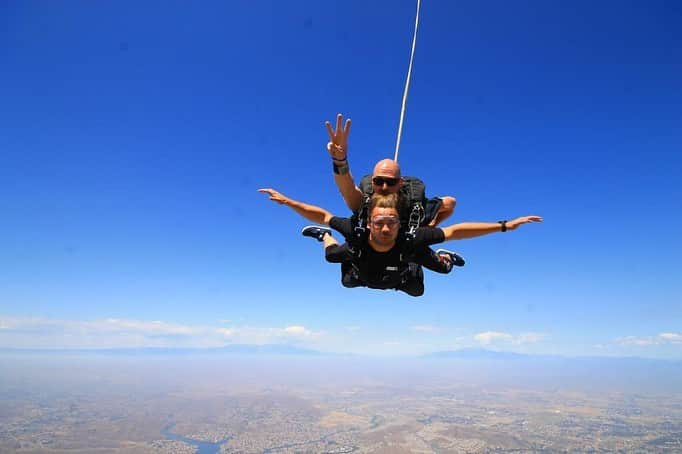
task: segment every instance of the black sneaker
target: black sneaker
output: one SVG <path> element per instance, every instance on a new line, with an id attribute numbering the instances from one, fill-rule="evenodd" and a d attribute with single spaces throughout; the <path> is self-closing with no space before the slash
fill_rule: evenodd
<path id="1" fill-rule="evenodd" d="M 302 235 L 314 238 L 321 242 L 322 242 L 325 235 L 327 234 L 331 235 L 331 229 L 326 227 L 312 225 L 304 227 L 302 231 Z"/>
<path id="2" fill-rule="evenodd" d="M 437 255 L 446 258 L 455 266 L 461 267 L 465 265 L 465 260 L 460 256 L 454 252 L 448 250 L 442 249 L 438 249 L 436 252 Z"/>

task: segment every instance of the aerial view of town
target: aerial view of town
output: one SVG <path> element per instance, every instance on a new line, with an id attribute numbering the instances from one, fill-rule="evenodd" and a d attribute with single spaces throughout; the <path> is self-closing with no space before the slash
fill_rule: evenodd
<path id="1" fill-rule="evenodd" d="M 294 376 L 278 377 L 271 368 L 253 369 L 250 374 L 230 368 L 257 367 L 257 362 L 247 365 L 220 359 L 225 364 L 211 372 L 207 365 L 199 369 L 199 375 L 179 369 L 176 379 L 163 378 L 173 370 L 160 368 L 158 377 L 153 377 L 154 366 L 133 363 L 113 369 L 88 360 L 67 362 L 69 372 L 58 372 L 56 363 L 49 368 L 4 361 L 15 372 L 2 374 L 0 397 L 0 452 L 33 453 L 81 452 L 164 453 L 361 453 L 608 452 L 680 452 L 682 448 L 682 396 L 670 394 L 573 390 L 568 387 L 526 387 L 458 382 L 449 384 L 441 380 L 380 380 L 357 376 L 358 380 L 317 382 Z M 196 369 L 196 363 L 185 363 L 186 369 Z"/>

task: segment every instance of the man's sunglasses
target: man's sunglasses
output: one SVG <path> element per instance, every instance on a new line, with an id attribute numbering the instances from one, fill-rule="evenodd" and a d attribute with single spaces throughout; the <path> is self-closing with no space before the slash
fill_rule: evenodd
<path id="1" fill-rule="evenodd" d="M 374 177 L 372 179 L 373 184 L 374 184 L 378 186 L 382 186 L 385 184 L 390 187 L 397 185 L 401 178 Z"/>

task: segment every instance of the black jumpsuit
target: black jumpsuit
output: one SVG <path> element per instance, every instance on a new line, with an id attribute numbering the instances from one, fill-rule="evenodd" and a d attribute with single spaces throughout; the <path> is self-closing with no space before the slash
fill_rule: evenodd
<path id="1" fill-rule="evenodd" d="M 415 235 L 409 248 L 405 244 L 405 235 L 399 234 L 396 244 L 390 251 L 378 252 L 371 248 L 365 239 L 359 244 L 355 244 L 353 226 L 350 218 L 333 217 L 330 222 L 330 227 L 342 234 L 346 240 L 344 244 L 327 247 L 325 251 L 326 261 L 333 263 L 342 263 L 342 284 L 347 287 L 364 286 L 377 289 L 387 289 L 392 288 L 403 291 L 413 296 L 420 296 L 424 293 L 423 274 L 418 264 L 436 272 L 444 274 L 450 272 L 451 267 L 440 261 L 438 256 L 427 246 L 444 242 L 444 233 L 440 228 L 422 227 L 416 229 Z M 358 255 L 357 250 L 362 251 Z"/>

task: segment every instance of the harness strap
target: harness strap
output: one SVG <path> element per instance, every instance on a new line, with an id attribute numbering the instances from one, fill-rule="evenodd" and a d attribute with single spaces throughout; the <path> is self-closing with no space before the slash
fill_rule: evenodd
<path id="1" fill-rule="evenodd" d="M 414 240 L 416 231 L 425 217 L 425 213 L 423 205 L 420 203 L 415 203 L 412 208 L 409 218 L 408 225 L 408 230 L 406 233 L 406 241 L 411 242 Z"/>
<path id="2" fill-rule="evenodd" d="M 366 223 L 368 207 L 370 202 L 370 196 L 365 195 L 359 211 L 358 212 L 356 218 L 356 222 L 353 231 L 355 239 L 358 244 L 361 244 L 367 233 L 366 228 Z"/>

